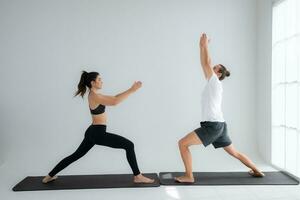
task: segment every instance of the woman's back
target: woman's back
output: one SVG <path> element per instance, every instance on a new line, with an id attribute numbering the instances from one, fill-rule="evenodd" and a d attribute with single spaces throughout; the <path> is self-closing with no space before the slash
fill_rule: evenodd
<path id="1" fill-rule="evenodd" d="M 105 107 L 104 105 L 103 113 L 99 114 L 94 113 L 93 115 L 92 111 L 93 111 L 98 108 L 100 104 L 95 101 L 94 98 L 95 100 L 95 95 L 97 95 L 96 93 L 90 92 L 88 96 L 88 102 L 90 111 L 91 109 L 92 123 L 93 124 L 102 124 L 106 125 L 107 121 L 107 115 L 105 111 Z"/>

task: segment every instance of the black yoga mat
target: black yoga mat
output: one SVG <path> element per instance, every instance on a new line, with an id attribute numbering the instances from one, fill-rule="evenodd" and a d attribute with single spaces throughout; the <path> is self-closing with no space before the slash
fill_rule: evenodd
<path id="1" fill-rule="evenodd" d="M 24 179 L 13 188 L 13 191 L 25 191 L 48 190 L 55 190 L 78 189 L 85 189 L 108 188 L 121 188 L 152 187 L 156 187 L 160 186 L 158 177 L 156 173 L 145 173 L 144 175 L 150 178 L 155 179 L 155 182 L 150 184 L 141 184 L 133 183 L 133 174 L 116 174 L 94 175 L 64 175 L 60 176 L 55 180 L 44 185 L 42 182 L 43 176 L 29 176 Z"/>
<path id="2" fill-rule="evenodd" d="M 264 172 L 265 177 L 253 177 L 246 172 L 193 172 L 195 180 L 194 184 L 186 183 L 179 183 L 174 180 L 174 177 L 182 176 L 185 173 L 181 172 L 163 172 L 159 173 L 160 181 L 161 185 L 298 185 L 299 181 L 288 175 L 281 172 L 277 171 L 275 172 Z"/>

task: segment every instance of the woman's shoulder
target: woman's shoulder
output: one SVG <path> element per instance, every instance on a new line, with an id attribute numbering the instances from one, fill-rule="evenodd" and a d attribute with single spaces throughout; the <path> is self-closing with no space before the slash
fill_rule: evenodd
<path id="1" fill-rule="evenodd" d="M 91 91 L 88 96 L 91 98 L 94 98 L 102 95 L 102 94 L 98 92 L 98 93 Z"/>

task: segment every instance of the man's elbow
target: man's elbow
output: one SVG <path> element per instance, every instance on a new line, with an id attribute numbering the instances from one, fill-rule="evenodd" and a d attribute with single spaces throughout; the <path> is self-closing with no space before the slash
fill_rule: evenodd
<path id="1" fill-rule="evenodd" d="M 204 64 L 205 68 L 210 69 L 211 67 L 211 63 L 208 59 L 207 62 L 206 60 Z"/>

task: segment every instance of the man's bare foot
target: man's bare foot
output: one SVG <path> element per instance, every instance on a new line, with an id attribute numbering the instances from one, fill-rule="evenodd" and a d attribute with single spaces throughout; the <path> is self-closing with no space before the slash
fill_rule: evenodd
<path id="1" fill-rule="evenodd" d="M 266 175 L 260 171 L 253 172 L 255 171 L 251 170 L 248 172 L 251 176 L 256 177 L 263 177 Z"/>
<path id="2" fill-rule="evenodd" d="M 146 177 L 141 174 L 140 174 L 136 176 L 134 176 L 134 183 L 153 183 L 154 181 L 154 179 L 151 179 Z"/>
<path id="3" fill-rule="evenodd" d="M 42 181 L 43 183 L 47 183 L 53 181 L 57 179 L 57 176 L 54 176 L 52 177 L 48 175 L 44 177 Z"/>
<path id="4" fill-rule="evenodd" d="M 178 177 L 175 177 L 175 181 L 179 182 L 180 183 L 194 183 L 194 178 L 186 175 Z"/>

